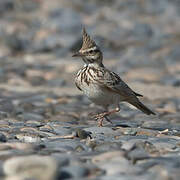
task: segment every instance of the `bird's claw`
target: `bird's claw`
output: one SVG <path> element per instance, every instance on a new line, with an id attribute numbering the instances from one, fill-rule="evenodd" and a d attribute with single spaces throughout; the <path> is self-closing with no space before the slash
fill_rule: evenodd
<path id="1" fill-rule="evenodd" d="M 95 120 L 99 120 L 104 118 L 108 115 L 107 114 L 106 112 L 102 113 L 101 113 L 93 116 L 93 117 Z"/>
<path id="2" fill-rule="evenodd" d="M 94 119 L 97 120 L 98 120 L 98 126 L 101 127 L 103 126 L 102 121 L 103 123 L 104 118 L 109 122 L 112 124 L 112 121 L 111 123 L 110 118 L 109 120 L 107 116 L 110 114 L 108 112 L 104 112 L 93 116 Z"/>

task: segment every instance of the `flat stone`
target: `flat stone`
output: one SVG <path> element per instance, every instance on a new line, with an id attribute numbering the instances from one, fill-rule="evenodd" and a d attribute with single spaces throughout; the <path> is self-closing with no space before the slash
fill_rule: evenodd
<path id="1" fill-rule="evenodd" d="M 72 133 L 71 129 L 65 127 L 61 127 L 59 124 L 59 126 L 57 125 L 55 126 L 50 126 L 52 127 L 54 132 L 59 135 L 64 135 L 71 134 Z"/>
<path id="2" fill-rule="evenodd" d="M 57 150 L 55 151 L 69 152 L 73 152 L 79 144 L 80 145 L 82 144 L 78 142 L 80 141 L 76 141 L 71 139 L 67 139 L 57 138 L 59 139 L 52 140 L 48 142 L 46 142 L 46 146 L 48 149 L 52 151 L 53 149 L 53 151 Z"/>
<path id="3" fill-rule="evenodd" d="M 107 161 L 111 161 L 112 159 L 116 159 L 116 157 L 120 157 L 125 158 L 126 156 L 126 152 L 124 151 L 110 151 L 112 152 L 108 152 L 102 153 L 99 155 L 94 156 L 92 159 L 93 162 L 96 163 Z"/>
<path id="4" fill-rule="evenodd" d="M 45 145 L 43 144 L 38 144 L 26 143 L 13 142 L 9 143 L 4 143 L 0 145 L 0 150 L 2 151 L 9 150 L 13 150 L 17 152 L 18 152 L 18 150 L 26 153 L 34 151 L 38 151 L 43 149 L 44 147 L 45 149 Z M 22 152 L 21 154 L 23 154 Z"/>
<path id="5" fill-rule="evenodd" d="M 23 142 L 32 143 L 37 142 L 41 142 L 41 137 L 37 134 L 23 133 L 19 134 L 18 133 L 15 137 L 19 140 Z"/>
<path id="6" fill-rule="evenodd" d="M 116 150 L 120 150 L 122 145 L 121 142 L 104 142 L 106 143 L 98 144 L 93 148 L 93 149 L 98 152 L 102 152 L 101 151 L 103 152 L 107 152 L 112 150 L 110 149 Z"/>
<path id="7" fill-rule="evenodd" d="M 43 156 L 33 155 L 32 156 L 28 156 L 16 157 L 11 158 L 6 161 L 5 162 L 3 167 L 4 171 L 4 172 L 8 177 L 19 176 L 19 177 L 23 176 L 27 178 L 31 178 L 35 179 L 44 180 L 54 179 L 56 175 L 57 171 L 57 167 L 56 162 L 53 158 L 47 156 Z"/>
<path id="8" fill-rule="evenodd" d="M 147 121 L 143 123 L 142 126 L 144 128 L 146 128 L 156 130 L 162 131 L 169 128 L 169 124 L 165 122 L 161 121 L 162 122 L 152 121 Z"/>
<path id="9" fill-rule="evenodd" d="M 135 129 L 134 129 L 130 128 L 132 129 L 127 129 L 122 133 L 125 135 L 132 135 L 132 136 L 137 134 L 137 130 Z"/>
<path id="10" fill-rule="evenodd" d="M 113 161 L 109 161 L 108 163 L 101 163 L 97 164 L 101 169 L 105 170 L 107 175 L 113 175 L 121 173 L 126 174 L 135 174 L 139 172 L 140 170 L 140 168 L 138 167 L 136 167 L 132 165 L 128 162 L 129 161 L 125 159 L 120 157 L 116 157 Z"/>
<path id="11" fill-rule="evenodd" d="M 105 127 L 92 127 L 88 128 L 83 129 L 88 132 L 91 132 L 93 134 L 113 134 L 113 130 L 111 128 Z"/>

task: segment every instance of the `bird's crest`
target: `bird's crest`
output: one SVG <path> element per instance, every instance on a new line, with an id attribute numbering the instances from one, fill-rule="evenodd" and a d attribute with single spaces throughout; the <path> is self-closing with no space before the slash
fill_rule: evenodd
<path id="1" fill-rule="evenodd" d="M 91 38 L 87 33 L 85 28 L 83 26 L 83 43 L 80 51 L 85 51 L 83 50 L 91 49 L 92 47 L 92 49 L 97 47 L 96 42 L 95 44 L 94 40 L 91 39 Z"/>

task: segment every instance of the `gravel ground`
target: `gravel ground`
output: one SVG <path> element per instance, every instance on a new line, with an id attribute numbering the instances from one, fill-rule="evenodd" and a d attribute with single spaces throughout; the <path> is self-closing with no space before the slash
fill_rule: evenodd
<path id="1" fill-rule="evenodd" d="M 180 50 L 180 0 L 111 0 L 96 0 L 88 1 L 78 0 L 74 1 L 70 0 L 0 0 L 0 7 L 0 146 L 0 179 L 9 180 L 62 180 L 66 179 L 79 180 L 84 179 L 111 180 L 153 180 L 179 180 L 180 174 Z M 71 58 L 71 54 L 81 46 L 82 24 L 86 27 L 87 31 L 91 34 L 104 53 L 104 64 L 110 69 L 116 72 L 137 92 L 144 95 L 143 102 L 158 114 L 154 116 L 147 116 L 126 103 L 121 104 L 121 112 L 111 116 L 112 124 L 104 121 L 104 127 L 97 127 L 97 122 L 90 117 L 101 110 L 98 106 L 92 104 L 76 88 L 73 81 L 75 74 L 83 64 L 81 60 Z"/>

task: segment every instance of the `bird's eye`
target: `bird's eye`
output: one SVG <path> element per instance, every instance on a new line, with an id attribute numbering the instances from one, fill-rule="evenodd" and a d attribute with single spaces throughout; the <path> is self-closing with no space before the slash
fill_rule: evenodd
<path id="1" fill-rule="evenodd" d="M 90 50 L 89 53 L 93 53 L 93 50 Z"/>
<path id="2" fill-rule="evenodd" d="M 96 49 L 95 48 L 94 52 L 98 52 L 100 50 Z"/>

